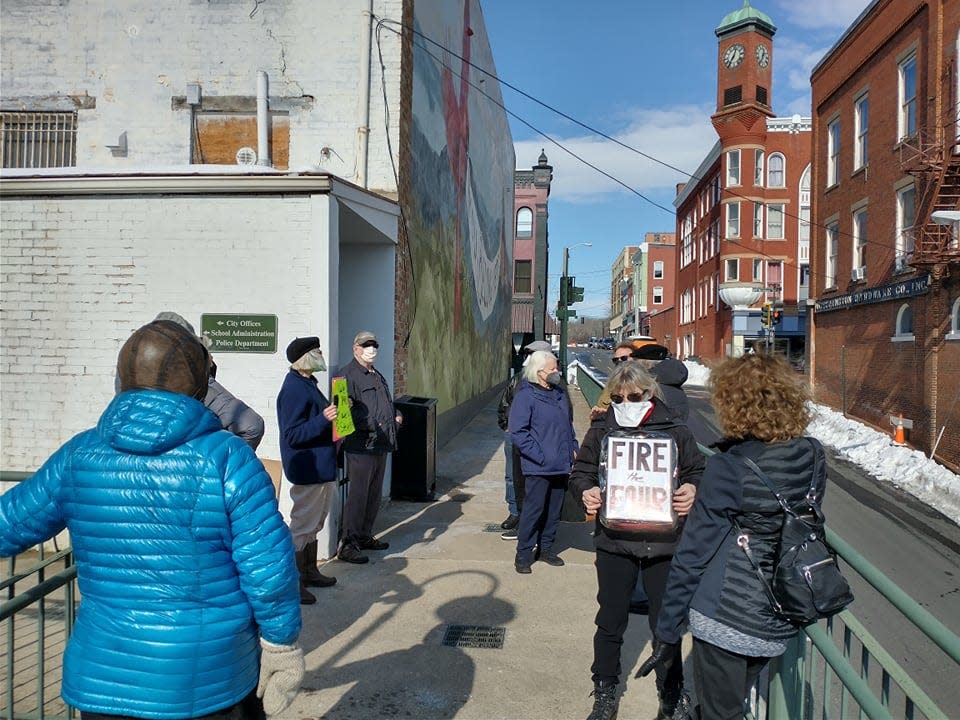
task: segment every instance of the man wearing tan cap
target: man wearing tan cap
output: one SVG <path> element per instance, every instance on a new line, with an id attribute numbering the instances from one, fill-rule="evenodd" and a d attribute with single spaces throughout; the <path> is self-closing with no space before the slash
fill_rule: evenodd
<path id="1" fill-rule="evenodd" d="M 342 374 L 346 377 L 355 432 L 347 436 L 343 442 L 349 486 L 343 517 L 342 537 L 338 557 L 342 562 L 365 563 L 369 559 L 362 550 L 385 550 L 389 544 L 373 537 L 373 527 L 380 505 L 387 455 L 397 449 L 396 439 L 398 426 L 402 423 L 402 415 L 395 409 L 386 378 L 373 367 L 380 344 L 372 331 L 361 331 L 356 335 L 353 345 L 354 359 L 344 367 Z"/>

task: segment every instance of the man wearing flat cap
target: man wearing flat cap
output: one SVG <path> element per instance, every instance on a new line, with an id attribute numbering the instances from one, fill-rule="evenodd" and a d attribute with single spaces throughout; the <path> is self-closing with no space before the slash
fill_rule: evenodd
<path id="1" fill-rule="evenodd" d="M 374 366 L 379 346 L 378 340 L 373 332 L 364 330 L 356 334 L 353 345 L 353 358 L 342 370 L 347 383 L 355 432 L 343 439 L 349 485 L 348 494 L 343 515 L 342 537 L 338 558 L 346 562 L 365 563 L 369 560 L 362 550 L 385 550 L 389 544 L 373 537 L 373 527 L 380 506 L 387 455 L 396 450 L 397 430 L 403 416 L 395 409 L 386 379 Z"/>
<path id="2" fill-rule="evenodd" d="M 290 522 L 300 580 L 300 604 L 315 604 L 317 599 L 306 587 L 328 587 L 336 584 L 336 579 L 320 573 L 317 566 L 318 547 L 317 534 L 323 529 L 334 495 L 337 470 L 336 449 L 333 437 L 333 421 L 336 417 L 336 407 L 331 404 L 320 389 L 314 373 L 327 370 L 318 336 L 294 338 L 287 347 L 286 356 L 291 365 L 277 399 L 277 410 L 281 456 L 284 473 L 290 484 L 291 509 Z"/>

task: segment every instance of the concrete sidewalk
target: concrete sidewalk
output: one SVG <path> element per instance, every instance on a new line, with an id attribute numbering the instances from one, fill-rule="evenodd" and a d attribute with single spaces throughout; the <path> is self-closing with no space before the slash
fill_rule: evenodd
<path id="1" fill-rule="evenodd" d="M 439 452 L 437 499 L 431 503 L 390 502 L 380 513 L 377 535 L 391 544 L 389 550 L 371 554 L 368 565 L 350 565 L 333 559 L 321 569 L 339 578 L 336 587 L 316 590 L 318 604 L 303 607 L 304 629 L 300 639 L 306 653 L 307 672 L 302 691 L 282 717 L 365 720 L 388 718 L 554 719 L 587 717 L 592 706 L 591 670 L 596 588 L 590 523 L 562 523 L 556 546 L 567 565 L 558 568 L 535 562 L 532 575 L 518 575 L 513 568 L 515 545 L 489 529 L 505 518 L 503 436 L 496 424 L 495 402 L 486 407 Z M 657 706 L 653 677 L 633 679 L 633 672 L 649 651 L 650 636 L 645 616 L 632 615 L 622 654 L 626 683 L 619 717 L 623 720 L 655 718 Z M 483 626 L 487 636 L 504 629 L 502 648 L 455 647 L 442 644 L 449 625 Z M 585 433 L 589 408 L 577 388 L 571 388 L 579 438 Z"/>

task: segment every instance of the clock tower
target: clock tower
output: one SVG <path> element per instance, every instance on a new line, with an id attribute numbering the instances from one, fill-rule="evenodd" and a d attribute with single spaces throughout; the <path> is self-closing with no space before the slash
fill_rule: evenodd
<path id="1" fill-rule="evenodd" d="M 743 7 L 725 16 L 715 31 L 718 38 L 718 62 L 717 109 L 710 119 L 725 145 L 754 138 L 756 131 L 765 134 L 765 117 L 774 117 L 771 94 L 772 84 L 772 39 L 776 29 L 768 15 L 750 6 L 750 0 L 744 0 Z"/>

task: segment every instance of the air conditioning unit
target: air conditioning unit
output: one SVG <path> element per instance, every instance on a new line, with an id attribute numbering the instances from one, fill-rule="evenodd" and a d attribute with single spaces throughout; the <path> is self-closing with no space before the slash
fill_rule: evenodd
<path id="1" fill-rule="evenodd" d="M 851 277 L 852 281 L 857 282 L 864 281 L 866 278 L 866 268 L 867 267 L 863 266 L 852 268 Z"/>

